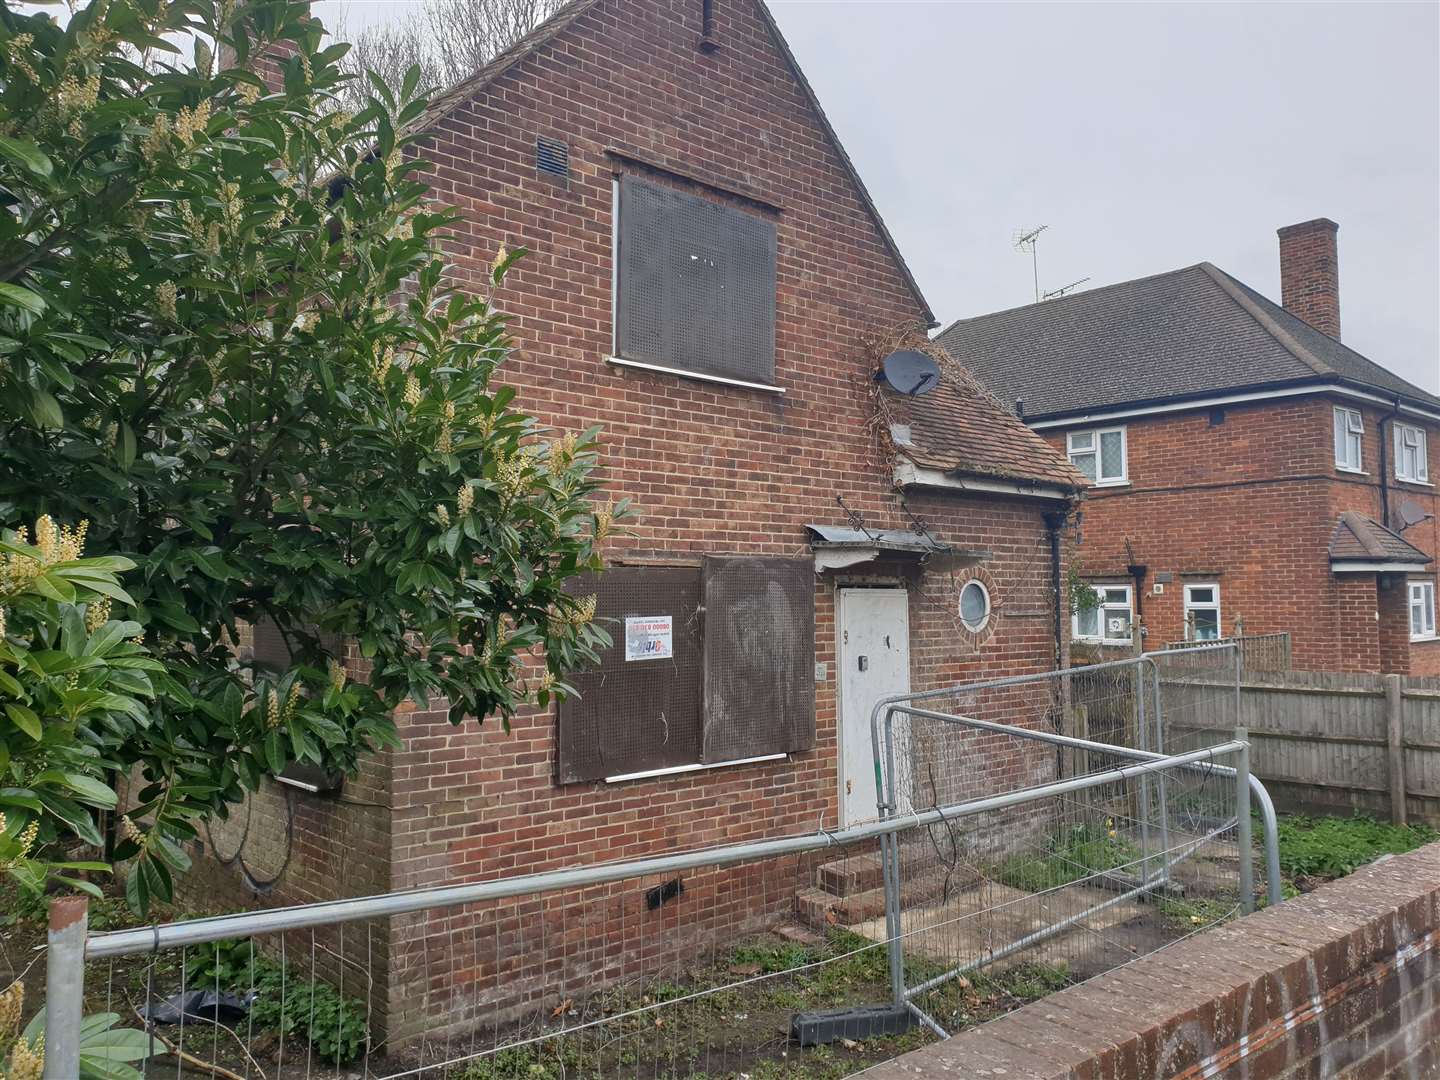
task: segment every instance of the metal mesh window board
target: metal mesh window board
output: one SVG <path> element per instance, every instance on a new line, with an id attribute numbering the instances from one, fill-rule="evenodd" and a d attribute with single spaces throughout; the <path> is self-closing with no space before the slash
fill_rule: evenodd
<path id="1" fill-rule="evenodd" d="M 813 748 L 815 741 L 814 638 L 814 565 L 812 559 L 708 557 L 704 561 L 704 599 L 706 618 L 704 646 L 704 761 L 715 762 Z"/>
<path id="2" fill-rule="evenodd" d="M 612 638 L 613 646 L 601 652 L 599 666 L 568 679 L 582 695 L 560 704 L 558 712 L 558 774 L 560 782 L 576 782 L 695 763 L 701 759 L 700 700 L 701 669 L 700 572 L 698 568 L 613 567 L 597 575 L 586 575 L 573 584 L 577 595 L 597 595 L 596 619 Z M 626 619 L 661 619 L 670 617 L 672 656 L 659 659 L 626 659 Z"/>
<path id="3" fill-rule="evenodd" d="M 776 263 L 776 230 L 774 221 L 628 175 L 621 178 L 617 264 L 617 351 L 623 359 L 766 384 L 774 382 Z"/>

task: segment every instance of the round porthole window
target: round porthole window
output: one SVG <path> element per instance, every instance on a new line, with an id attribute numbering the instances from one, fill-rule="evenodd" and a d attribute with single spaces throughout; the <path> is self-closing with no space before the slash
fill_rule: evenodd
<path id="1" fill-rule="evenodd" d="M 968 630 L 978 633 L 985 628 L 991 613 L 990 597 L 984 585 L 979 580 L 973 580 L 966 583 L 961 589 L 959 607 L 961 621 Z"/>

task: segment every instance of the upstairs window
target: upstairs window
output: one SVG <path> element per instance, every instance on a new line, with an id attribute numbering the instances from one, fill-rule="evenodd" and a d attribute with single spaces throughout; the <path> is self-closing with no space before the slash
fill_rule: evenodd
<path id="1" fill-rule="evenodd" d="M 1435 588 L 1433 580 L 1408 582 L 1410 623 L 1411 640 L 1428 640 L 1436 637 L 1435 614 Z"/>
<path id="2" fill-rule="evenodd" d="M 1111 645 L 1130 645 L 1132 640 L 1132 624 L 1131 586 L 1096 585 L 1095 590 L 1098 602 L 1096 607 L 1075 612 L 1072 622 L 1072 635 L 1076 640 Z"/>
<path id="3" fill-rule="evenodd" d="M 1397 423 L 1394 427 L 1395 476 L 1397 480 L 1423 483 L 1428 482 L 1428 470 L 1426 432 L 1423 428 Z"/>
<path id="4" fill-rule="evenodd" d="M 1122 427 L 1070 432 L 1067 436 L 1067 450 L 1070 461 L 1089 480 L 1097 486 L 1124 484 L 1128 482 L 1126 455 L 1126 429 Z"/>
<path id="5" fill-rule="evenodd" d="M 615 268 L 615 346 L 617 362 L 769 388 L 775 383 L 776 225 L 771 219 L 626 174 L 618 181 Z"/>
<path id="6" fill-rule="evenodd" d="M 1209 641 L 1217 640 L 1221 635 L 1220 601 L 1218 584 L 1196 584 L 1185 586 L 1185 602 L 1186 640 Z"/>
<path id="7" fill-rule="evenodd" d="M 1364 424 L 1362 415 L 1358 410 L 1341 407 L 1334 407 L 1334 418 L 1335 465 L 1338 470 L 1359 472 L 1363 470 L 1362 455 L 1362 439 L 1364 431 Z"/>

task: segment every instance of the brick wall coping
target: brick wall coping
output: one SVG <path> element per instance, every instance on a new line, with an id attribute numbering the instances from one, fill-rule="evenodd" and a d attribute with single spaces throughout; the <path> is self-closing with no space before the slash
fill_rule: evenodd
<path id="1" fill-rule="evenodd" d="M 1081 985 L 1072 987 L 945 1041 L 868 1069 L 866 1080 L 1100 1080 L 1100 1078 L 1287 1075 L 1301 1058 L 1320 1063 L 1322 1076 L 1367 1054 L 1383 1055 L 1387 1046 L 1422 1042 L 1433 1050 L 1436 1019 L 1434 976 L 1426 987 L 1424 973 L 1440 966 L 1440 841 L 1403 856 L 1387 858 L 1307 894 L 1181 942 Z M 1381 1037 L 1364 1009 L 1380 1017 L 1390 997 L 1427 993 L 1429 1016 L 1405 1012 L 1391 1001 L 1387 1012 L 1394 1014 Z M 1425 1019 L 1428 1033 L 1402 1029 Z"/>

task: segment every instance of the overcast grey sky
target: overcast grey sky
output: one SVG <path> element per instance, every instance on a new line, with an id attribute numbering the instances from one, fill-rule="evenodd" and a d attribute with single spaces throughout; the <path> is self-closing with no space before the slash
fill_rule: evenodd
<path id="1" fill-rule="evenodd" d="M 772 10 L 941 321 L 1032 302 L 1031 262 L 1010 243 L 1018 228 L 1048 224 L 1038 250 L 1041 288 L 1052 289 L 1089 276 L 1088 288 L 1208 260 L 1279 301 L 1276 227 L 1322 215 L 1338 221 L 1343 340 L 1430 391 L 1440 391 L 1440 3 L 983 3 L 893 0 L 771 0 Z M 352 23 L 403 14 L 404 0 L 348 4 Z M 315 5 L 328 25 L 334 25 L 338 3 Z"/>

